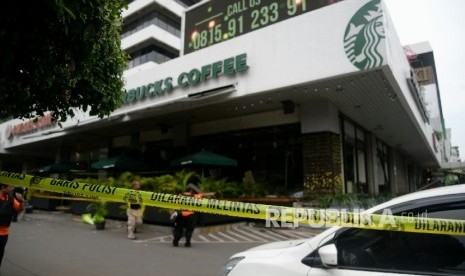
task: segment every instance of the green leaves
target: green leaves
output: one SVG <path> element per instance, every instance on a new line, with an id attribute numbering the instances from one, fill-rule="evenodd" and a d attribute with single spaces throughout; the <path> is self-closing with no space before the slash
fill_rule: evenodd
<path id="1" fill-rule="evenodd" d="M 107 206 L 107 202 L 103 200 L 97 200 L 99 201 L 92 202 L 87 206 L 87 210 L 92 212 L 93 213 L 92 218 L 94 222 L 103 222 L 105 219 L 105 217 L 108 213 Z"/>
<path id="2" fill-rule="evenodd" d="M 125 0 L 72 0 L 54 0 L 32 1 L 19 0 L 8 2 L 9 7 L 0 10 L 0 51 L 2 55 L 0 62 L 0 118 L 10 117 L 29 118 L 48 112 L 52 112 L 54 120 L 63 121 L 74 116 L 73 110 L 77 108 L 90 109 L 90 114 L 101 118 L 108 115 L 121 105 L 121 99 L 124 87 L 122 76 L 127 64 L 127 54 L 121 49 L 120 34 L 122 22 L 121 11 L 126 5 Z"/>

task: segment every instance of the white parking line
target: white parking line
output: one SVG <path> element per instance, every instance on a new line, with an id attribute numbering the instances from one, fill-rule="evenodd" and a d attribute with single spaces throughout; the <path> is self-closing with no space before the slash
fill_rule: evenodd
<path id="1" fill-rule="evenodd" d="M 240 241 L 236 239 L 233 239 L 235 238 L 229 236 L 222 232 L 218 232 L 217 234 L 222 236 L 233 241 L 238 242 Z"/>
<path id="2" fill-rule="evenodd" d="M 295 239 L 310 238 L 315 236 L 315 234 L 303 231 L 297 231 L 293 229 L 272 229 L 256 228 L 249 226 L 236 226 L 225 232 L 218 232 L 206 234 L 193 235 L 193 241 L 199 243 L 259 243 L 277 241 L 285 241 L 291 239 Z M 172 235 L 167 235 L 151 238 L 138 240 L 134 240 L 135 243 L 172 243 Z"/>
<path id="3" fill-rule="evenodd" d="M 271 235 L 273 235 L 278 238 L 280 239 L 278 240 L 286 240 L 290 238 L 286 235 L 280 233 L 273 230 L 268 230 L 268 232 L 267 233 Z"/>
<path id="4" fill-rule="evenodd" d="M 239 238 L 247 241 L 251 242 L 254 241 L 242 235 L 240 235 L 237 233 L 235 232 L 237 231 L 228 231 L 227 233 L 235 236 Z"/>
<path id="5" fill-rule="evenodd" d="M 211 241 L 209 240 L 205 237 L 202 235 L 198 235 L 197 237 L 201 239 L 203 241 L 207 243 Z"/>
<path id="6" fill-rule="evenodd" d="M 152 242 L 165 242 L 165 239 L 168 238 L 172 238 L 171 234 L 170 236 L 165 236 L 152 238 L 148 239 L 139 240 L 135 240 L 133 241 L 137 243 Z"/>
<path id="7" fill-rule="evenodd" d="M 268 239 L 271 239 L 273 241 L 281 241 L 284 239 L 279 239 L 272 237 L 271 237 L 268 235 L 254 229 L 250 229 L 250 231 L 257 234 L 258 235 L 260 235 Z"/>
<path id="8" fill-rule="evenodd" d="M 251 235 L 253 234 L 249 233 L 245 230 L 239 229 L 238 227 L 234 229 L 235 231 L 240 232 L 245 235 L 247 235 L 255 239 L 256 240 L 263 241 L 261 242 L 266 242 L 267 240 L 261 238 L 256 236 L 257 235 Z"/>
<path id="9" fill-rule="evenodd" d="M 214 234 L 210 233 L 207 235 L 215 239 L 220 242 L 225 242 L 223 240 L 215 236 Z"/>

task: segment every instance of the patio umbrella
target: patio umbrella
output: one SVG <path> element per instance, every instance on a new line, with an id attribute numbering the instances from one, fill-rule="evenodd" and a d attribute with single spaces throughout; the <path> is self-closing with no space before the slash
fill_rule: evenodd
<path id="1" fill-rule="evenodd" d="M 39 173 L 72 173 L 85 172 L 85 163 L 81 162 L 64 161 L 46 166 L 39 169 L 38 170 Z"/>
<path id="2" fill-rule="evenodd" d="M 135 172 L 150 171 L 152 168 L 148 165 L 142 162 L 130 157 L 126 156 L 117 156 L 106 159 L 100 160 L 92 163 L 91 166 L 92 169 L 103 170 L 111 170 L 128 171 Z"/>
<path id="3" fill-rule="evenodd" d="M 237 166 L 237 161 L 228 157 L 213 153 L 212 152 L 203 150 L 187 156 L 171 161 L 170 164 L 172 166 L 198 165 L 207 166 L 230 167 Z"/>

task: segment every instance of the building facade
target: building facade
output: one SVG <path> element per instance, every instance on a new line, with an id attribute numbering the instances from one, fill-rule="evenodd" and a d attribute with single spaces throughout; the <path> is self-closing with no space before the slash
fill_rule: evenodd
<path id="1" fill-rule="evenodd" d="M 450 141 L 448 146 L 432 52 L 427 44 L 413 45 L 407 51 L 400 43 L 384 2 L 379 0 L 311 1 L 250 1 L 203 1 L 136 0 L 129 3 L 129 8 L 123 12 L 124 22 L 121 46 L 132 56 L 125 74 L 126 90 L 122 106 L 105 119 L 94 118 L 82 113 L 64 123 L 62 129 L 45 117 L 35 124 L 30 121 L 12 120 L 1 125 L 2 170 L 27 171 L 56 162 L 69 160 L 89 163 L 111 156 L 130 155 L 155 167 L 153 174 L 174 170 L 168 163 L 178 157 L 204 149 L 231 157 L 238 161 L 238 167 L 224 169 L 221 175 L 240 180 L 247 176 L 267 185 L 272 193 L 284 194 L 302 190 L 307 193 L 406 193 L 416 190 L 425 183 L 427 172 L 439 168 L 450 159 Z"/>

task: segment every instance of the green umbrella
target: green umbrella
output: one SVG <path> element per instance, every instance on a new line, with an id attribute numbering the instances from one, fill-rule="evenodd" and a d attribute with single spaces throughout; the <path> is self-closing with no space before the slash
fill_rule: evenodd
<path id="1" fill-rule="evenodd" d="M 237 166 L 237 161 L 228 157 L 213 153 L 212 152 L 203 150 L 193 154 L 171 161 L 169 165 L 174 166 L 199 165 L 207 166 L 211 166 L 228 167 Z"/>
<path id="2" fill-rule="evenodd" d="M 39 173 L 65 173 L 76 172 L 74 173 L 81 172 L 86 172 L 85 167 L 86 169 L 85 163 L 81 162 L 63 161 L 64 162 L 60 162 L 43 167 L 38 170 Z"/>
<path id="3" fill-rule="evenodd" d="M 92 169 L 103 170 L 111 170 L 128 171 L 135 172 L 150 171 L 151 167 L 144 163 L 130 157 L 124 156 L 117 156 L 106 159 L 97 161 L 92 163 L 91 166 Z"/>

